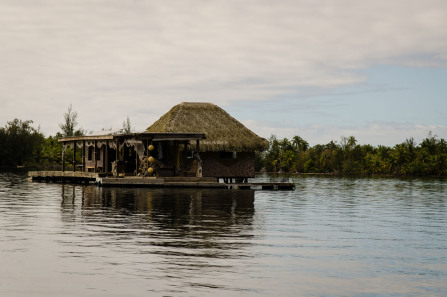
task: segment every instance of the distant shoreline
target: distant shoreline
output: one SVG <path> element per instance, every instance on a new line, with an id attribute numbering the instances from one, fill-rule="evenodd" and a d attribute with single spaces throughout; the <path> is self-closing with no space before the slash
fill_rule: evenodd
<path id="1" fill-rule="evenodd" d="M 402 178 L 400 177 L 404 177 L 412 178 L 410 177 L 425 178 L 447 178 L 447 176 L 443 175 L 408 175 L 386 174 L 353 174 L 331 173 L 309 173 L 287 172 L 256 172 L 256 174 L 267 174 L 278 175 L 282 175 L 309 176 L 323 176 L 346 177 L 397 177 Z"/>

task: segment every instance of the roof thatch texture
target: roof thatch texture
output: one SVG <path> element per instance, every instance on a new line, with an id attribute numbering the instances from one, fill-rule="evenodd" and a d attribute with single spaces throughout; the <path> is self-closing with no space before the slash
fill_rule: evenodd
<path id="1" fill-rule="evenodd" d="M 202 103 L 184 102 L 175 106 L 168 112 L 146 130 L 147 132 L 168 133 L 206 133 L 206 139 L 200 141 L 200 151 L 232 151 L 245 152 L 262 151 L 268 148 L 268 141 L 260 137 L 246 127 L 218 106 L 210 103 Z"/>

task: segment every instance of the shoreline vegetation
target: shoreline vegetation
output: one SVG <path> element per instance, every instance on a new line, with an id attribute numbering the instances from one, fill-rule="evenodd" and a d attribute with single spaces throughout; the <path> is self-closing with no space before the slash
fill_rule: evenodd
<path id="1" fill-rule="evenodd" d="M 407 138 L 405 142 L 396 145 L 392 147 L 384 146 L 360 145 L 354 136 L 342 137 L 339 143 L 332 141 L 327 144 L 318 144 L 310 147 L 307 141 L 297 135 L 290 140 L 286 138 L 278 140 L 273 134 L 270 138 L 268 151 L 256 154 L 256 165 L 258 170 L 263 169 L 268 172 L 311 174 L 352 175 L 367 176 L 371 175 L 384 176 L 447 176 L 447 141 L 429 132 L 427 136 L 420 144 L 416 144 L 413 138 Z"/>
<path id="2" fill-rule="evenodd" d="M 384 146 L 360 145 L 354 136 L 346 137 L 341 137 L 340 142 L 332 141 L 327 144 L 318 144 L 310 147 L 307 141 L 297 135 L 290 140 L 286 138 L 278 139 L 273 134 L 269 139 L 269 148 L 263 152 L 257 152 L 255 156 L 255 168 L 257 172 L 297 174 L 340 175 L 375 176 L 447 176 L 447 141 L 429 132 L 426 138 L 417 145 L 412 137 L 403 142 L 392 147 Z M 56 140 L 61 137 L 85 133 L 85 130 L 75 130 L 76 122 L 76 113 L 72 112 L 70 107 L 65 117 L 65 124 L 60 126 L 63 133 L 58 132 L 55 136 L 45 137 L 39 128 L 34 128 L 30 120 L 24 121 L 17 119 L 9 122 L 4 127 L 0 127 L 0 169 L 44 169 L 59 170 L 62 166 L 62 144 Z M 81 152 L 77 151 L 76 161 L 81 162 Z M 67 160 L 66 167 L 70 168 L 72 160 Z M 66 154 L 71 157 L 72 153 L 68 147 Z"/>

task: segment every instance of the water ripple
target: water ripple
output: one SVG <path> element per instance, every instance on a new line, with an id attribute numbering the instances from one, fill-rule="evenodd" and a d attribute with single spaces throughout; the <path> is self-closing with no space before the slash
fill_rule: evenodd
<path id="1" fill-rule="evenodd" d="M 2 261 L 0 276 L 0 296 L 47 296 L 51 295 L 108 296 L 140 296 L 144 294 L 159 296 L 272 296 L 447 296 L 447 190 L 446 181 L 441 179 L 353 178 L 306 176 L 290 176 L 297 186 L 296 191 L 248 191 L 100 188 L 89 186 L 36 183 L 28 182 L 25 175 L 0 172 L 0 254 Z M 273 176 L 261 176 L 259 180 L 270 180 Z"/>

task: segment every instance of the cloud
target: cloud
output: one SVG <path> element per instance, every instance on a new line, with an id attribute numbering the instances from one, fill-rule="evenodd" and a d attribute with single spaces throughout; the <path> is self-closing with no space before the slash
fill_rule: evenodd
<path id="1" fill-rule="evenodd" d="M 396 64 L 421 67 L 428 66 L 447 67 L 447 12 L 447 6 L 443 0 L 411 1 L 364 1 L 350 0 L 328 1 L 251 0 L 233 1 L 170 1 L 68 0 L 14 1 L 3 0 L 0 4 L 0 36 L 3 43 L 0 49 L 0 101 L 8 106 L 0 112 L 1 118 L 10 118 L 13 114 L 25 119 L 30 118 L 41 124 L 44 130 L 54 134 L 59 119 L 71 102 L 78 113 L 84 128 L 98 130 L 105 124 L 119 126 L 128 114 L 132 118 L 144 116 L 133 121 L 143 129 L 174 105 L 182 101 L 211 101 L 224 107 L 241 101 L 261 102 L 287 95 L 299 96 L 302 88 L 316 88 L 329 89 L 363 82 L 366 78 L 358 70 L 377 64 Z"/>

